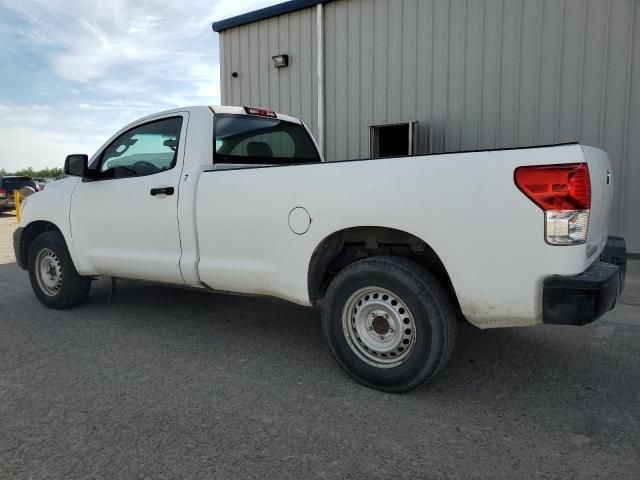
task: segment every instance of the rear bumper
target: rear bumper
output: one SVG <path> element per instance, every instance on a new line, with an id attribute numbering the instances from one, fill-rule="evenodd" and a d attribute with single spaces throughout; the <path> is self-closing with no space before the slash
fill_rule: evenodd
<path id="1" fill-rule="evenodd" d="M 581 274 L 573 276 L 555 276 L 545 279 L 543 287 L 543 322 L 549 324 L 582 325 L 595 321 L 614 307 L 624 286 L 626 271 L 626 245 L 623 238 L 615 237 L 609 237 L 607 245 L 603 251 L 599 260 L 595 262 Z"/>

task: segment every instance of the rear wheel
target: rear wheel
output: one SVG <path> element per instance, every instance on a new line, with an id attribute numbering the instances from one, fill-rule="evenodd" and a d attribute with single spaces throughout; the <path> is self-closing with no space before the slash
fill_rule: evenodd
<path id="1" fill-rule="evenodd" d="M 446 364 L 452 352 L 456 331 L 456 318 L 455 309 L 445 291 L 436 278 L 416 263 L 400 257 L 379 256 L 361 260 L 347 267 L 334 278 L 329 287 L 323 305 L 323 326 L 326 338 L 340 365 L 358 381 L 368 386 L 390 392 L 400 392 L 409 390 L 434 377 Z"/>
<path id="2" fill-rule="evenodd" d="M 28 267 L 31 284 L 35 294 L 41 302 L 49 308 L 60 309 L 68 309 L 83 303 L 88 296 L 91 284 L 90 278 L 79 275 L 70 257 L 65 241 L 58 232 L 45 232 L 37 237 L 32 243 L 29 249 L 28 262 Z"/>

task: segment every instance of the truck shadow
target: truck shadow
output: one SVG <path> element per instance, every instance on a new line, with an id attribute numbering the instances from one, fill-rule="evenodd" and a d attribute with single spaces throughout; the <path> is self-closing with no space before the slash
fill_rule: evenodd
<path id="1" fill-rule="evenodd" d="M 93 336 L 109 338 L 108 348 L 116 350 L 123 348 L 117 342 L 134 342 L 137 349 L 158 353 L 164 361 L 174 364 L 217 365 L 225 371 L 225 381 L 238 385 L 242 382 L 263 382 L 265 388 L 294 381 L 302 391 L 319 392 L 328 389 L 351 392 L 357 397 L 372 395 L 372 391 L 359 386 L 339 369 L 323 339 L 319 311 L 268 298 L 232 296 L 125 281 L 119 281 L 115 294 L 110 302 L 110 281 L 96 281 L 87 304 L 69 311 L 49 311 L 39 304 L 31 292 L 26 273 L 19 270 L 15 264 L 0 265 L 0 298 L 11 298 L 11 308 L 19 306 L 30 322 L 46 324 L 48 332 L 84 330 Z M 459 324 L 458 343 L 448 367 L 431 383 L 408 394 L 407 398 L 419 398 L 463 405 L 498 405 L 519 398 L 536 398 L 541 401 L 549 401 L 549 395 L 565 397 L 590 382 L 598 390 L 611 391 L 637 368 L 631 356 L 619 355 L 611 346 L 617 339 L 602 333 L 607 321 L 580 328 L 543 326 L 515 329 L 480 330 L 463 322 Z M 8 277 L 16 277 L 9 288 Z M 31 341 L 38 342 L 36 333 Z M 100 343 L 96 348 L 107 348 Z"/>
<path id="2" fill-rule="evenodd" d="M 313 367 L 314 374 L 352 383 L 347 376 L 341 374 L 324 341 L 318 310 L 302 307 L 271 298 L 235 296 L 120 281 L 111 305 L 105 303 L 109 297 L 109 282 L 101 281 L 94 286 L 90 304 L 100 309 L 117 310 L 116 317 L 143 328 L 149 322 L 167 329 L 174 338 L 196 329 L 199 336 L 224 337 L 226 341 L 234 343 L 240 342 L 249 362 L 262 362 L 265 356 L 308 365 L 310 356 L 314 358 Z M 537 383 L 548 383 L 568 376 L 573 377 L 586 369 L 585 357 L 589 358 L 589 364 L 606 364 L 614 361 L 610 352 L 603 348 L 599 323 L 581 328 L 553 326 L 480 330 L 461 320 L 458 326 L 457 345 L 449 365 L 431 385 L 416 390 L 413 395 L 433 395 L 433 391 L 448 392 L 482 386 L 477 390 L 488 392 L 492 401 L 506 397 Z M 309 372 L 300 371 L 300 375 L 307 379 Z"/>

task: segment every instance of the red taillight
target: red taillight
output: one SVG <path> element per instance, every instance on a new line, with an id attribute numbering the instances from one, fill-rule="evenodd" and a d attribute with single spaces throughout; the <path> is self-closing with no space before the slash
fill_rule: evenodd
<path id="1" fill-rule="evenodd" d="M 549 165 L 520 167 L 515 170 L 515 182 L 517 187 L 530 199 L 545 211 L 556 210 L 588 210 L 591 206 L 591 191 L 588 164 L 584 163 Z"/>
<path id="2" fill-rule="evenodd" d="M 262 108 L 245 106 L 244 109 L 247 114 L 252 115 L 268 117 L 273 118 L 277 118 L 277 117 L 276 113 L 270 110 Z"/>

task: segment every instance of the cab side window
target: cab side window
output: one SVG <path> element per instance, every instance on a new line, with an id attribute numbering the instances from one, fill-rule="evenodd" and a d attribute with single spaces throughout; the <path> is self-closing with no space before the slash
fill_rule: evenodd
<path id="1" fill-rule="evenodd" d="M 99 169 L 101 173 L 112 172 L 115 177 L 125 177 L 150 175 L 172 169 L 176 165 L 178 145 L 182 122 L 182 117 L 173 117 L 147 123 L 134 128 L 124 133 L 114 140 L 102 153 Z"/>

